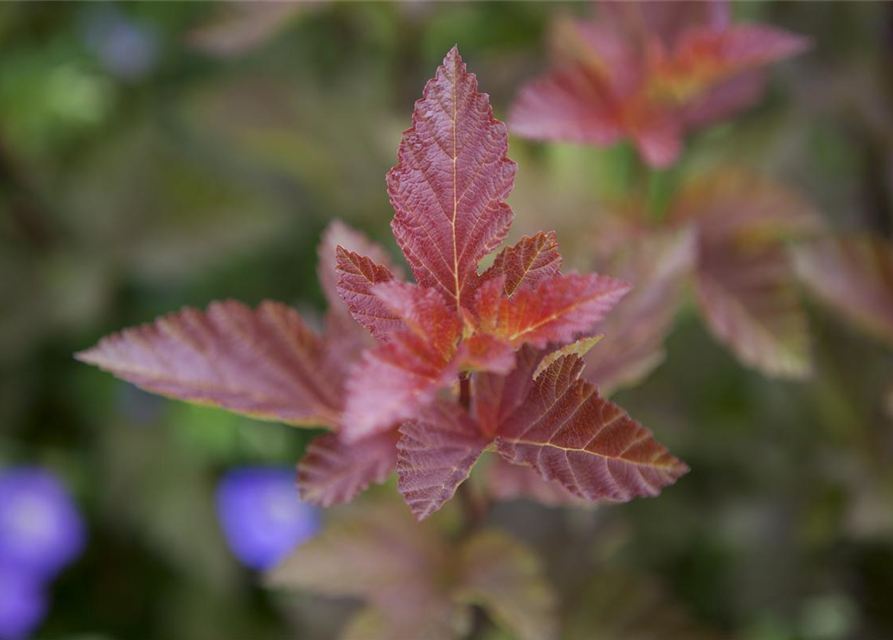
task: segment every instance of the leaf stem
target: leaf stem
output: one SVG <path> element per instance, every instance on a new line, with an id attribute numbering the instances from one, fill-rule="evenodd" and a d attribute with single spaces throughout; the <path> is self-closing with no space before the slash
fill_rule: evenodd
<path id="1" fill-rule="evenodd" d="M 460 389 L 459 403 L 466 411 L 470 411 L 471 405 L 471 396 L 470 375 L 467 373 L 462 373 L 459 375 Z"/>

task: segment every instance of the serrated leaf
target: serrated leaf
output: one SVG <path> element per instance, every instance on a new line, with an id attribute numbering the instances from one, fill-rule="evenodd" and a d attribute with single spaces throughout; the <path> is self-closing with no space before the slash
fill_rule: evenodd
<path id="1" fill-rule="evenodd" d="M 597 344 L 601 341 L 604 335 L 597 335 L 586 337 L 564 346 L 544 356 L 533 373 L 533 378 L 535 379 L 558 359 L 570 355 L 576 356 L 582 358 Z"/>
<path id="2" fill-rule="evenodd" d="M 533 375 L 544 353 L 529 346 L 524 346 L 517 352 L 515 368 L 506 374 L 487 372 L 474 374 L 471 379 L 473 414 L 484 434 L 494 436 L 499 427 L 520 405 L 524 401 L 533 385 Z"/>
<path id="3" fill-rule="evenodd" d="M 368 332 L 354 319 L 338 291 L 337 250 L 339 246 L 361 255 L 368 255 L 373 262 L 383 266 L 379 267 L 389 274 L 393 269 L 390 260 L 384 249 L 341 221 L 335 219 L 325 230 L 317 250 L 318 254 L 317 274 L 328 305 L 325 321 L 325 334 L 323 338 L 327 361 L 340 379 L 346 379 L 349 368 L 358 358 L 363 349 L 371 346 L 372 342 Z"/>
<path id="4" fill-rule="evenodd" d="M 498 452 L 509 462 L 532 466 L 546 480 L 557 480 L 573 494 L 588 500 L 605 499 L 623 501 L 639 496 L 653 496 L 687 472 L 688 468 L 654 440 L 650 432 L 632 419 L 619 407 L 600 397 L 594 386 L 579 379 L 583 364 L 577 356 L 569 355 L 556 361 L 536 379 L 524 403 L 500 426 L 497 437 Z"/>
<path id="5" fill-rule="evenodd" d="M 481 606 L 504 628 L 513 633 L 521 640 L 548 640 L 557 638 L 556 595 L 544 575 L 541 561 L 531 549 L 516 539 L 500 531 L 486 530 L 477 534 L 465 542 L 459 553 L 458 584 L 457 595 L 461 600 Z"/>
<path id="6" fill-rule="evenodd" d="M 366 351 L 352 370 L 347 383 L 347 400 L 341 433 L 350 443 L 374 433 L 385 430 L 402 421 L 413 418 L 419 410 L 431 403 L 441 389 L 456 382 L 460 367 L 456 360 L 446 360 L 423 339 L 410 332 L 402 332 L 394 335 L 389 342 Z"/>
<path id="7" fill-rule="evenodd" d="M 368 256 L 368 260 L 393 277 L 394 267 L 386 251 L 379 245 L 368 238 L 362 233 L 352 228 L 340 220 L 334 220 L 325 228 L 317 249 L 318 258 L 317 275 L 330 312 L 347 314 L 343 298 L 338 291 L 338 246 L 346 253 L 353 253 L 359 256 Z"/>
<path id="8" fill-rule="evenodd" d="M 295 425 L 337 425 L 342 401 L 342 390 L 338 380 L 327 379 L 322 342 L 309 330 L 295 311 L 279 303 L 266 301 L 254 310 L 234 300 L 211 303 L 206 312 L 190 308 L 161 317 L 153 323 L 125 330 L 105 338 L 92 348 L 75 355 L 79 360 L 95 365 L 146 390 L 183 400 L 220 407 L 262 419 L 278 420 Z"/>
<path id="9" fill-rule="evenodd" d="M 435 289 L 395 281 L 378 284 L 372 287 L 372 292 L 388 310 L 400 319 L 410 331 L 423 340 L 435 351 L 447 359 L 451 358 L 455 353 L 461 329 L 457 315 L 450 310 L 442 295 Z"/>
<path id="10" fill-rule="evenodd" d="M 801 280 L 824 302 L 861 327 L 889 343 L 893 343 L 893 245 L 878 238 L 856 237 L 831 238 L 800 245 L 795 250 L 796 271 Z"/>
<path id="11" fill-rule="evenodd" d="M 395 424 L 413 417 L 433 400 L 440 389 L 454 383 L 458 375 L 460 363 L 455 356 L 461 327 L 458 318 L 437 290 L 398 282 L 376 284 L 373 293 L 389 310 L 402 320 L 406 328 L 391 335 L 388 342 L 367 351 L 351 372 L 347 384 L 347 398 L 342 435 L 350 441 L 390 428 Z"/>
<path id="12" fill-rule="evenodd" d="M 661 232 L 653 232 L 645 237 L 628 240 L 609 262 L 612 273 L 616 272 L 635 286 L 595 329 L 607 337 L 584 357 L 586 368 L 583 374 L 586 379 L 595 384 L 604 396 L 618 387 L 633 384 L 647 376 L 664 358 L 663 342 L 683 301 L 684 286 L 694 264 L 695 250 L 694 236 L 690 228 Z"/>
<path id="13" fill-rule="evenodd" d="M 397 454 L 397 430 L 392 430 L 370 436 L 351 444 L 346 443 L 338 434 L 326 434 L 318 437 L 311 442 L 298 465 L 297 485 L 301 499 L 305 502 L 323 507 L 348 502 L 372 483 L 383 483 L 395 469 Z"/>
<path id="14" fill-rule="evenodd" d="M 536 288 L 517 291 L 512 298 L 501 297 L 501 278 L 486 283 L 479 288 L 475 304 L 481 330 L 496 336 L 513 345 L 530 344 L 541 349 L 552 343 L 566 343 L 575 340 L 578 334 L 591 331 L 593 327 L 631 288 L 629 284 L 616 279 L 595 274 L 583 275 L 572 273 L 542 282 Z"/>
<path id="15" fill-rule="evenodd" d="M 508 231 L 513 215 L 504 200 L 511 190 L 517 166 L 507 158 L 507 138 L 504 125 L 494 119 L 487 95 L 479 93 L 476 77 L 468 72 L 455 46 L 447 55 L 433 79 L 429 81 L 413 112 L 412 127 L 404 133 L 398 153 L 398 165 L 389 172 L 387 179 L 389 196 L 396 213 L 391 228 L 420 285 L 439 289 L 453 307 L 469 301 L 465 291 L 474 285 L 480 260 L 498 246 Z"/>
<path id="16" fill-rule="evenodd" d="M 558 243 L 554 232 L 540 232 L 530 237 L 526 236 L 513 246 L 504 248 L 496 257 L 493 264 L 482 276 L 482 280 L 503 276 L 503 291 L 506 296 L 512 296 L 517 290 L 533 289 L 541 282 L 559 277 L 562 259 L 558 249 Z"/>
<path id="17" fill-rule="evenodd" d="M 473 419 L 457 403 L 444 400 L 433 405 L 423 412 L 420 417 L 401 426 L 397 460 L 398 488 L 415 516 L 420 521 L 431 515 L 453 496 L 457 488 L 468 476 L 484 449 L 493 440 L 484 435 Z"/>
<path id="18" fill-rule="evenodd" d="M 354 320 L 370 331 L 375 338 L 385 342 L 391 334 L 403 328 L 400 318 L 395 314 L 376 296 L 372 292 L 373 286 L 395 280 L 393 273 L 385 266 L 377 263 L 371 259 L 348 250 L 341 246 L 337 246 L 335 251 L 336 267 L 334 273 L 336 278 L 335 289 L 339 298 L 338 307 L 344 305 Z"/>

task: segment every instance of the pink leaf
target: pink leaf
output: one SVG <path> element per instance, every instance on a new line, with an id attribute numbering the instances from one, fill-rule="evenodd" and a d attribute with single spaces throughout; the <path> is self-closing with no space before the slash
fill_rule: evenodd
<path id="1" fill-rule="evenodd" d="M 475 76 L 468 73 L 457 50 L 453 47 L 415 106 L 411 128 L 405 132 L 398 152 L 399 164 L 388 173 L 388 192 L 396 213 L 391 227 L 420 285 L 437 288 L 454 307 L 466 300 L 465 290 L 475 282 L 478 262 L 500 243 L 508 231 L 513 215 L 505 200 L 512 187 L 517 165 L 506 158 L 507 138 L 504 125 L 493 118 L 487 96 L 479 93 Z"/>
<path id="2" fill-rule="evenodd" d="M 414 417 L 419 410 L 432 402 L 440 389 L 455 382 L 459 373 L 458 363 L 453 359 L 447 360 L 423 339 L 407 330 L 393 335 L 390 342 L 380 345 L 366 352 L 360 361 L 353 369 L 347 383 L 347 402 L 343 421 L 342 434 L 348 441 L 353 442 L 375 432 L 389 429 L 392 425 Z"/>
<path id="3" fill-rule="evenodd" d="M 600 397 L 594 386 L 579 379 L 583 364 L 577 356 L 569 355 L 557 360 L 537 378 L 523 405 L 500 427 L 497 439 L 498 452 L 509 462 L 531 466 L 546 480 L 557 480 L 573 494 L 588 500 L 606 499 L 624 501 L 639 496 L 654 496 L 686 472 L 688 468 L 654 440 L 650 432 L 633 420 L 619 407 Z"/>
<path id="4" fill-rule="evenodd" d="M 431 406 L 416 419 L 405 424 L 400 429 L 401 437 L 398 443 L 398 488 L 418 520 L 423 520 L 436 511 L 453 496 L 457 488 L 467 477 L 483 450 L 493 440 L 482 435 L 478 426 L 456 402 L 442 401 Z"/>
<path id="5" fill-rule="evenodd" d="M 337 279 L 336 288 L 338 296 L 356 321 L 369 330 L 376 339 L 385 342 L 393 332 L 401 329 L 403 325 L 399 318 L 385 306 L 383 302 L 372 294 L 372 287 L 377 284 L 394 280 L 394 274 L 385 266 L 377 264 L 371 259 L 337 246 L 336 251 L 337 267 L 336 271 Z"/>
<path id="6" fill-rule="evenodd" d="M 372 483 L 382 483 L 395 470 L 397 451 L 396 447 L 397 437 L 396 430 L 376 434 L 348 445 L 338 434 L 325 434 L 312 441 L 298 465 L 297 483 L 301 499 L 306 502 L 324 507 L 348 502 Z"/>
<path id="7" fill-rule="evenodd" d="M 305 325 L 296 312 L 279 303 L 264 302 L 255 311 L 236 301 L 212 302 L 206 313 L 190 308 L 161 317 L 153 323 L 129 329 L 105 338 L 94 347 L 75 355 L 80 360 L 97 366 L 146 390 L 184 400 L 216 406 L 257 417 L 299 425 L 337 425 L 342 399 L 340 379 L 327 373 L 321 342 Z"/>

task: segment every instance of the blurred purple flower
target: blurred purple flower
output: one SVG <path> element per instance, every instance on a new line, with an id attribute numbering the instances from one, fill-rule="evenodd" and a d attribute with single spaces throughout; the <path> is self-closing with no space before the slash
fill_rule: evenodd
<path id="1" fill-rule="evenodd" d="M 100 63 L 109 73 L 123 80 L 136 80 L 145 76 L 156 66 L 159 56 L 159 39 L 156 30 L 149 24 L 133 20 L 122 11 L 104 5 L 88 13 L 84 21 L 84 39 L 88 47 L 97 57 Z"/>
<path id="2" fill-rule="evenodd" d="M 266 569 L 273 566 L 299 544 L 313 536 L 319 528 L 319 513 L 316 507 L 300 502 L 296 488 L 294 471 L 288 468 L 253 467 L 233 470 L 222 479 L 218 487 L 217 498 L 218 515 L 227 541 L 234 555 L 246 566 L 256 569 Z"/>
<path id="3" fill-rule="evenodd" d="M 21 569 L 0 564 L 0 640 L 19 640 L 29 637 L 39 624 L 46 613 L 47 607 L 46 593 L 40 579 Z"/>
<path id="4" fill-rule="evenodd" d="M 81 517 L 66 490 L 57 478 L 47 471 L 34 467 L 20 467 L 0 471 L 0 566 L 17 568 L 41 579 L 50 579 L 65 566 L 79 556 L 83 549 L 85 540 L 85 529 Z"/>

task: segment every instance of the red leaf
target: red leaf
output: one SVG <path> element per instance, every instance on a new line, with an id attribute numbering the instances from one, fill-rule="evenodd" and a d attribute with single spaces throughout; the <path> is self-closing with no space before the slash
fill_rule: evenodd
<path id="1" fill-rule="evenodd" d="M 868 237 L 847 237 L 823 240 L 799 246 L 795 252 L 797 273 L 800 277 L 819 298 L 860 326 L 888 342 L 893 343 L 893 245 L 880 239 Z"/>
<path id="2" fill-rule="evenodd" d="M 105 338 L 92 348 L 76 354 L 77 359 L 97 366 L 146 390 L 184 400 L 216 406 L 257 417 L 299 425 L 337 425 L 342 401 L 341 380 L 327 374 L 321 342 L 305 325 L 296 312 L 279 303 L 264 302 L 255 311 L 236 301 L 213 302 L 205 313 L 189 308 L 161 317 L 152 324 L 142 325 Z"/>
<path id="3" fill-rule="evenodd" d="M 427 343 L 431 349 L 442 355 L 445 359 L 449 359 L 455 352 L 461 329 L 457 315 L 449 309 L 442 295 L 435 289 L 395 281 L 375 285 L 372 289 L 373 293 L 391 313 L 403 321 L 410 331 Z"/>
<path id="4" fill-rule="evenodd" d="M 392 281 L 396 278 L 387 267 L 376 263 L 371 259 L 337 246 L 336 251 L 337 266 L 336 271 L 337 282 L 336 287 L 337 293 L 343 303 L 356 321 L 371 332 L 377 340 L 386 341 L 391 334 L 403 327 L 399 317 L 388 309 L 384 303 L 372 293 L 372 287 L 377 284 Z"/>
<path id="5" fill-rule="evenodd" d="M 337 247 L 342 246 L 363 255 L 370 255 L 374 261 L 385 265 L 384 269 L 390 268 L 390 260 L 383 249 L 360 233 L 340 221 L 335 220 L 324 231 L 318 250 L 318 264 L 317 271 L 323 292 L 328 303 L 328 310 L 326 315 L 324 340 L 326 360 L 341 380 L 346 378 L 349 367 L 372 342 L 368 333 L 355 321 L 338 292 Z"/>
<path id="6" fill-rule="evenodd" d="M 578 357 L 569 355 L 557 360 L 537 378 L 523 405 L 500 427 L 497 442 L 499 452 L 508 462 L 532 466 L 546 480 L 557 480 L 573 494 L 589 500 L 607 499 L 625 501 L 638 496 L 653 496 L 686 472 L 688 468 L 654 440 L 650 432 L 633 420 L 619 407 L 600 397 L 594 386 L 578 379 L 583 365 Z"/>
<path id="7" fill-rule="evenodd" d="M 479 289 L 476 306 L 482 331 L 490 333 L 514 345 L 530 344 L 539 348 L 545 348 L 548 343 L 564 343 L 573 341 L 579 333 L 590 331 L 631 287 L 626 282 L 595 274 L 582 275 L 573 273 L 542 282 L 534 289 L 519 290 L 512 298 L 497 298 L 493 291 L 502 285 L 498 280 L 486 283 Z"/>
<path id="8" fill-rule="evenodd" d="M 390 342 L 378 346 L 365 352 L 361 360 L 352 370 L 347 383 L 347 401 L 341 434 L 350 442 L 354 442 L 373 433 L 389 429 L 395 424 L 414 417 L 420 409 L 431 403 L 435 398 L 439 390 L 455 382 L 460 371 L 455 359 L 447 360 L 424 340 L 413 333 L 405 331 L 393 335 Z"/>
<path id="9" fill-rule="evenodd" d="M 468 476 L 473 466 L 485 448 L 493 440 L 482 435 L 478 426 L 456 402 L 440 401 L 424 411 L 420 417 L 403 425 L 400 429 L 401 437 L 398 443 L 398 488 L 418 520 L 423 520 L 436 511 L 453 496 L 457 488 Z"/>
<path id="10" fill-rule="evenodd" d="M 483 280 L 504 276 L 504 295 L 511 296 L 518 290 L 532 289 L 545 280 L 550 280 L 559 276 L 562 259 L 558 249 L 557 239 L 554 232 L 540 232 L 531 237 L 524 237 L 514 246 L 503 249 L 496 257 L 493 265 L 482 276 Z"/>
<path id="11" fill-rule="evenodd" d="M 487 96 L 479 93 L 475 76 L 468 73 L 457 50 L 453 47 L 415 106 L 411 128 L 405 132 L 398 152 L 399 164 L 388 173 L 388 192 L 396 213 L 392 223 L 394 234 L 420 285 L 437 288 L 453 306 L 466 300 L 469 285 L 473 286 L 479 261 L 500 243 L 508 231 L 513 215 L 505 200 L 512 187 L 517 165 L 506 158 L 507 138 L 504 125 L 493 118 Z"/>
<path id="12" fill-rule="evenodd" d="M 517 352 L 517 366 L 506 375 L 495 373 L 477 373 L 471 378 L 473 413 L 483 433 L 489 435 L 495 435 L 499 427 L 524 401 L 533 385 L 533 374 L 543 357 L 543 352 L 526 345 Z"/>
<path id="13" fill-rule="evenodd" d="M 397 433 L 393 430 L 371 436 L 349 445 L 336 434 L 325 434 L 313 440 L 298 465 L 297 482 L 301 500 L 323 507 L 348 502 L 372 483 L 382 483 L 395 470 Z"/>

